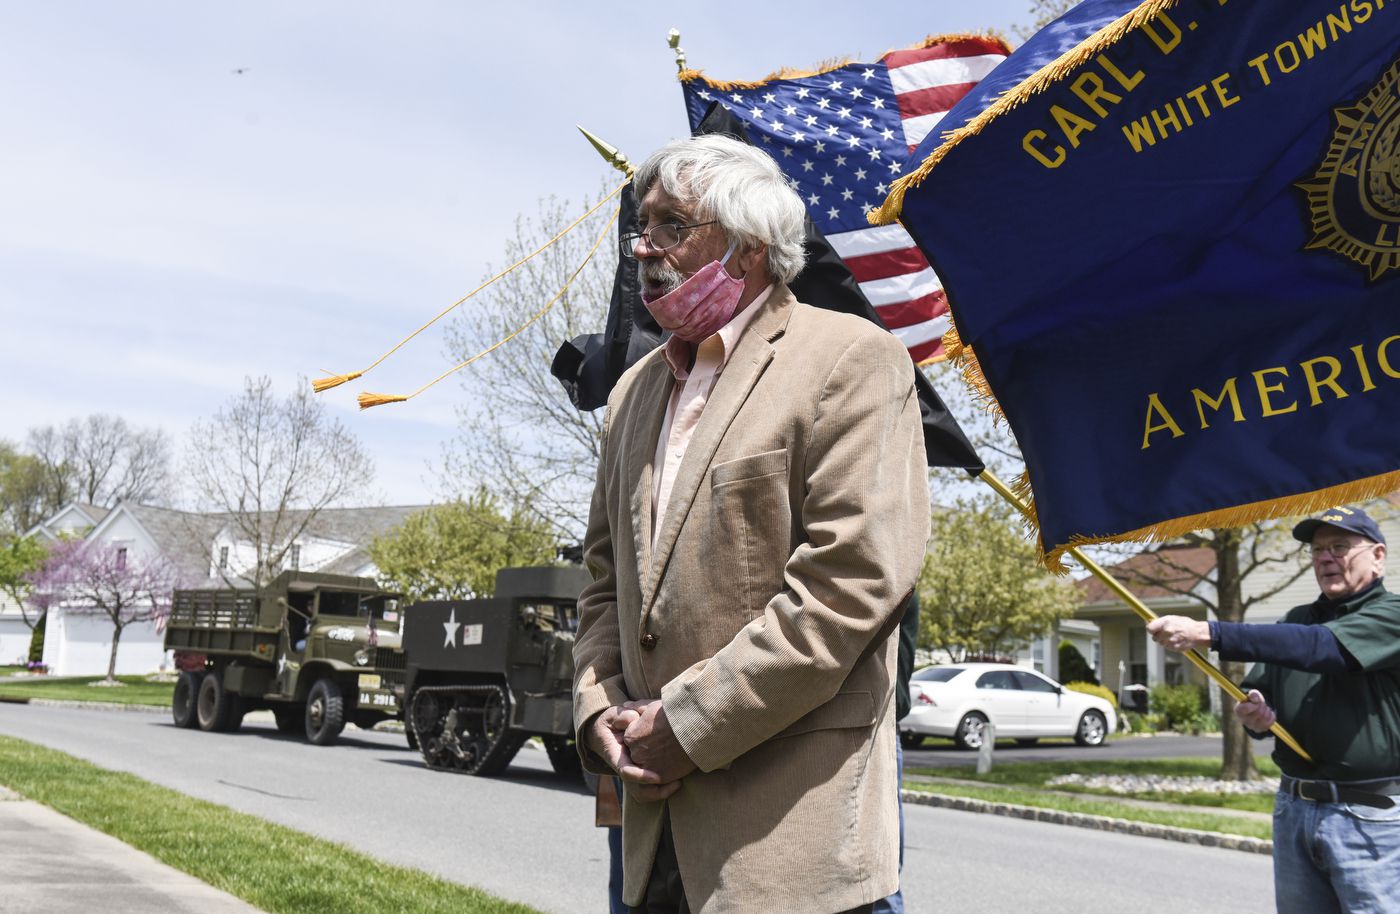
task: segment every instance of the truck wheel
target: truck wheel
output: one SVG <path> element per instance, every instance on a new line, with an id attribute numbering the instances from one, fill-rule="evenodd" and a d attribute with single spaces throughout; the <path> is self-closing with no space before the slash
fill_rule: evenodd
<path id="1" fill-rule="evenodd" d="M 571 778 L 578 778 L 582 772 L 582 762 L 574 742 L 565 736 L 544 736 L 543 740 L 546 751 L 554 771 L 558 774 Z"/>
<path id="2" fill-rule="evenodd" d="M 198 725 L 197 712 L 197 704 L 203 672 L 183 671 L 176 681 L 172 695 L 172 715 L 175 726 L 182 728 L 193 728 Z"/>
<path id="3" fill-rule="evenodd" d="M 282 733 L 304 733 L 305 713 L 304 708 L 298 705 L 274 706 L 273 712 L 277 730 Z"/>
<path id="4" fill-rule="evenodd" d="M 207 732 L 215 732 L 224 730 L 227 724 L 230 704 L 229 696 L 223 686 L 221 671 L 216 670 L 207 672 L 199 686 L 196 715 L 199 728 Z"/>
<path id="5" fill-rule="evenodd" d="M 306 706 L 305 725 L 307 740 L 316 745 L 329 745 L 335 742 L 345 725 L 344 701 L 340 687 L 333 679 L 324 678 L 317 681 L 311 689 Z"/>

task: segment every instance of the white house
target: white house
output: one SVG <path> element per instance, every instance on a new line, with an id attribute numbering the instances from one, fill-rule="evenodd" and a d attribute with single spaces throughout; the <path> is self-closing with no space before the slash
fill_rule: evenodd
<path id="1" fill-rule="evenodd" d="M 126 550 L 130 561 L 137 562 L 162 554 L 175 564 L 184 587 L 222 587 L 225 580 L 235 580 L 252 564 L 253 544 L 238 537 L 233 516 L 226 514 L 203 514 L 125 503 L 95 517 L 93 511 L 73 511 L 87 506 L 68 506 L 30 533 L 55 542 L 61 530 Z M 367 554 L 368 544 L 426 506 L 323 509 L 288 551 L 286 566 L 312 571 L 373 576 L 377 572 Z M 111 652 L 112 627 L 105 616 L 74 613 L 52 608 L 45 629 L 44 662 L 55 675 L 105 675 Z M 158 624 L 152 622 L 127 625 L 118 648 L 117 674 L 148 674 L 170 666 Z M 93 522 L 85 526 L 78 522 L 84 517 Z M 23 651 L 28 648 L 27 628 Z"/>
<path id="2" fill-rule="evenodd" d="M 108 515 L 108 509 L 80 503 L 72 503 L 26 533 L 46 543 L 55 542 L 63 536 L 84 536 Z M 21 664 L 27 662 L 32 632 L 20 607 L 12 603 L 6 595 L 0 593 L 0 665 Z M 28 622 L 36 621 L 35 612 L 31 609 L 28 614 Z"/>

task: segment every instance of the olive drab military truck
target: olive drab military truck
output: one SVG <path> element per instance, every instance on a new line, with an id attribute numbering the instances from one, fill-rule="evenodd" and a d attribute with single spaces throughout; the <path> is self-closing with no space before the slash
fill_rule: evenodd
<path id="1" fill-rule="evenodd" d="M 286 570 L 260 591 L 236 588 L 176 590 L 165 634 L 165 648 L 173 651 L 181 673 L 173 692 L 172 711 L 176 725 L 211 731 L 237 730 L 246 711 L 269 708 L 280 732 L 304 732 L 309 741 L 320 746 L 335 742 L 347 721 L 367 729 L 381 721 L 400 717 L 405 663 L 400 649 L 398 595 L 384 591 L 369 578 Z"/>
<path id="2" fill-rule="evenodd" d="M 590 577 L 581 567 L 506 568 L 497 572 L 495 595 L 487 599 L 417 602 L 405 615 L 403 642 L 407 661 L 405 720 L 411 745 L 415 741 L 429 768 L 476 775 L 493 775 L 505 768 L 528 737 L 541 736 L 555 771 L 576 776 L 582 768 L 573 741 L 572 711 L 573 647 L 577 625 L 576 600 Z"/>

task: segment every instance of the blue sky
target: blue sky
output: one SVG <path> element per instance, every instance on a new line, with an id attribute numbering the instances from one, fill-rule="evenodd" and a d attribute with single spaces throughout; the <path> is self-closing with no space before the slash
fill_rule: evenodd
<path id="1" fill-rule="evenodd" d="M 701 5 L 545 3 L 89 2 L 11 3 L 0 7 L 0 309 L 0 438 L 18 442 L 29 427 L 103 411 L 167 430 L 182 448 L 190 422 L 211 414 L 240 389 L 244 375 L 270 375 L 281 392 L 305 376 L 357 368 L 477 284 L 500 256 L 516 217 L 550 194 L 580 200 L 612 175 L 573 127 L 582 123 L 637 159 L 688 128 L 665 33 L 677 26 L 691 64 L 720 79 L 756 79 L 780 66 L 809 67 L 843 55 L 866 60 L 934 33 L 1009 29 L 1029 19 L 1029 0 L 769 4 L 714 2 Z M 445 382 L 413 402 L 358 412 L 355 392 L 411 390 L 446 367 L 441 334 L 430 332 L 367 378 L 322 395 L 377 459 L 379 501 L 427 502 L 439 491 L 429 467 L 453 433 L 461 385 Z"/>

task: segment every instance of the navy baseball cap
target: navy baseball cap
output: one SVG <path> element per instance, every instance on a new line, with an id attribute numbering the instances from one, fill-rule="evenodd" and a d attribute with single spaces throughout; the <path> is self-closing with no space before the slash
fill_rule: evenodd
<path id="1" fill-rule="evenodd" d="M 1338 506 L 1327 510 L 1317 517 L 1303 520 L 1294 527 L 1292 534 L 1296 540 L 1310 544 L 1319 527 L 1327 525 L 1363 536 L 1376 543 L 1386 544 L 1386 540 L 1375 521 L 1359 508 Z"/>

